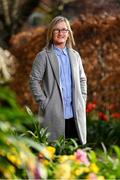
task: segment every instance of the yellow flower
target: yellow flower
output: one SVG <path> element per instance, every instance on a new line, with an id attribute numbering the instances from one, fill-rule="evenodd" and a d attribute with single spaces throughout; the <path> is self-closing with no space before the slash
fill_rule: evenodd
<path id="1" fill-rule="evenodd" d="M 9 152 L 8 154 L 7 152 L 7 158 L 14 164 L 18 166 L 20 166 L 22 163 L 20 157 L 19 159 L 19 155 L 13 154 Z"/>
<path id="2" fill-rule="evenodd" d="M 15 173 L 15 167 L 11 165 L 10 165 L 5 168 L 0 168 L 0 172 L 1 170 L 3 174 L 7 179 L 12 179 L 12 177 Z"/>
<path id="3" fill-rule="evenodd" d="M 75 161 L 76 159 L 75 155 L 70 155 L 67 157 L 71 160 Z"/>
<path id="4" fill-rule="evenodd" d="M 68 160 L 68 156 L 67 155 L 63 155 L 59 157 L 59 162 L 62 163 Z"/>
<path id="5" fill-rule="evenodd" d="M 32 152 L 31 154 L 31 152 L 27 147 L 22 145 L 21 143 L 20 145 L 20 149 L 19 156 L 23 165 L 29 164 L 33 164 L 35 160 L 34 161 L 35 157 L 33 154 Z"/>
<path id="6" fill-rule="evenodd" d="M 66 179 L 71 179 L 71 177 L 72 177 L 70 164 L 66 163 L 61 163 L 63 164 L 59 164 L 56 169 L 55 176 L 56 179 L 62 180 L 63 178 L 63 180 Z"/>
<path id="7" fill-rule="evenodd" d="M 51 146 L 46 146 L 48 147 L 42 147 L 44 148 L 40 151 L 39 156 L 40 158 L 45 159 L 43 158 L 53 159 L 54 157 L 55 152 L 55 148 Z"/>
<path id="8" fill-rule="evenodd" d="M 98 180 L 105 180 L 104 176 L 98 176 Z"/>
<path id="9" fill-rule="evenodd" d="M 77 162 L 76 157 L 73 155 L 61 155 L 59 158 L 59 162 L 62 163 L 69 160 L 70 161 L 72 161 Z"/>
<path id="10" fill-rule="evenodd" d="M 79 167 L 79 169 L 76 169 L 74 173 L 75 173 L 76 176 L 78 176 L 84 173 L 88 173 L 89 172 L 89 168 L 87 167 Z"/>
<path id="11" fill-rule="evenodd" d="M 50 161 L 49 161 L 45 159 L 44 161 L 43 159 L 43 163 L 46 167 L 47 166 L 50 164 Z"/>
<path id="12" fill-rule="evenodd" d="M 78 176 L 82 174 L 80 167 L 79 169 L 76 169 L 74 173 L 77 177 Z"/>
<path id="13" fill-rule="evenodd" d="M 19 154 L 16 148 L 15 147 L 11 147 L 9 152 L 7 154 L 7 158 L 14 164 L 18 166 L 19 166 L 23 163 L 22 162 L 20 158 Z"/>
<path id="14" fill-rule="evenodd" d="M 8 171 L 10 170 L 7 170 L 3 172 L 3 173 L 5 177 L 5 178 L 10 179 L 12 178 L 12 176 L 10 172 Z"/>
<path id="15" fill-rule="evenodd" d="M 15 167 L 11 165 L 9 167 L 8 165 L 8 169 L 10 173 L 14 174 L 15 172 Z"/>
<path id="16" fill-rule="evenodd" d="M 104 176 L 98 176 L 94 173 L 90 173 L 86 178 L 86 180 L 105 180 Z"/>
<path id="17" fill-rule="evenodd" d="M 99 171 L 99 170 L 98 166 L 94 163 L 93 162 L 90 166 L 90 170 L 95 173 L 98 173 Z"/>
<path id="18" fill-rule="evenodd" d="M 55 148 L 51 146 L 48 146 L 47 149 L 49 153 L 51 159 L 55 158 L 54 157 L 55 152 Z"/>

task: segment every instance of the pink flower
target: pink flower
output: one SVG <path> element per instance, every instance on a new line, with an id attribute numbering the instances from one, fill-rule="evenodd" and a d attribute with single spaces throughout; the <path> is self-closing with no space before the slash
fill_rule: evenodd
<path id="1" fill-rule="evenodd" d="M 90 164 L 88 159 L 87 156 L 86 152 L 79 149 L 75 152 L 76 158 L 78 160 L 79 160 L 85 164 L 88 165 Z"/>
<path id="2" fill-rule="evenodd" d="M 41 173 L 39 168 L 37 166 L 36 169 L 34 171 L 34 178 L 37 180 L 37 179 L 41 179 Z"/>
<path id="3" fill-rule="evenodd" d="M 98 180 L 98 178 L 96 174 L 92 173 L 90 173 L 87 178 L 89 180 Z"/>

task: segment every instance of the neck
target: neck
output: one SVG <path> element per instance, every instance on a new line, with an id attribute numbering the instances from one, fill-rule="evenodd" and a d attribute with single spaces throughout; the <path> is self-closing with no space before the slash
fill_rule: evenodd
<path id="1" fill-rule="evenodd" d="M 65 48 L 65 44 L 53 44 L 58 48 L 64 49 Z"/>

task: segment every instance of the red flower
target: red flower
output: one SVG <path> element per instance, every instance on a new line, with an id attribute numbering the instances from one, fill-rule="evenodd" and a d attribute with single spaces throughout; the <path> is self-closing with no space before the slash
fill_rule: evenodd
<path id="1" fill-rule="evenodd" d="M 111 114 L 111 117 L 114 118 L 119 119 L 120 117 L 120 113 L 116 113 L 118 112 Z"/>
<path id="2" fill-rule="evenodd" d="M 99 112 L 99 118 L 104 121 L 109 121 L 109 117 L 102 112 Z"/>
<path id="3" fill-rule="evenodd" d="M 112 110 L 115 109 L 115 104 L 108 104 L 107 106 L 108 110 Z"/>
<path id="4" fill-rule="evenodd" d="M 95 109 L 96 107 L 96 103 L 88 103 L 86 110 L 87 114 L 88 113 Z"/>

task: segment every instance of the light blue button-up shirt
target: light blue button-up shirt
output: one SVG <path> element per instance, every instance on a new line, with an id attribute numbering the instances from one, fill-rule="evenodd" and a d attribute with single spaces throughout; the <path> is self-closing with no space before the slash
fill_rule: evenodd
<path id="1" fill-rule="evenodd" d="M 64 118 L 67 119 L 72 118 L 73 116 L 72 98 L 72 78 L 71 69 L 68 53 L 67 54 L 67 50 L 66 46 L 64 49 L 59 48 L 55 46 L 53 46 L 53 48 L 57 57 L 59 65 L 60 84 L 61 91 L 63 99 L 64 113 Z"/>

